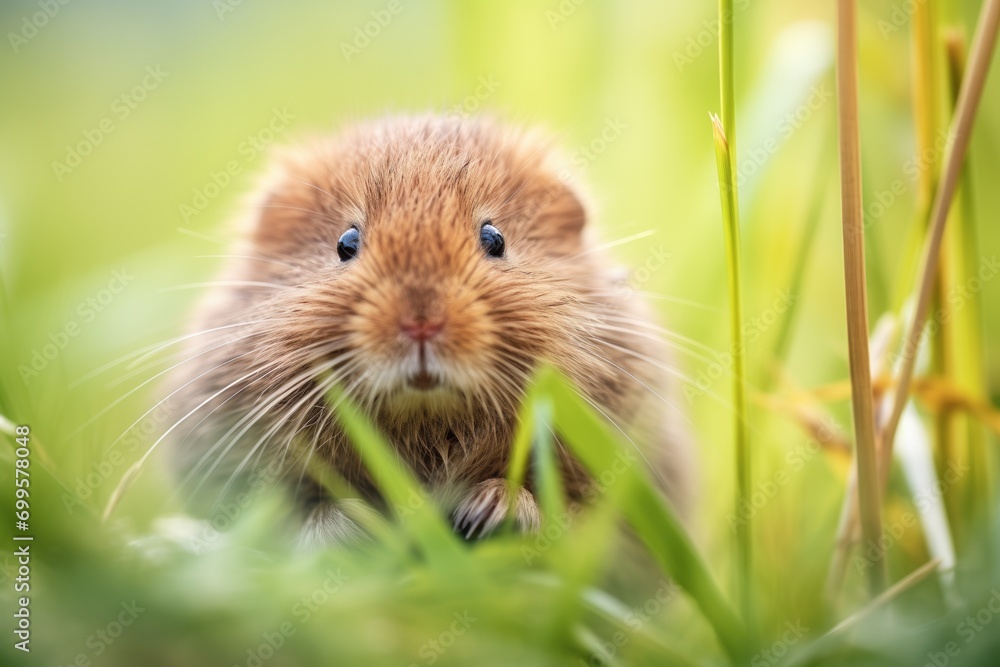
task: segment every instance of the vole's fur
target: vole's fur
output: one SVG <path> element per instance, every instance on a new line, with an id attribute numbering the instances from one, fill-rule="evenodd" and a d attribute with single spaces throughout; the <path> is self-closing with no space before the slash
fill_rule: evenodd
<path id="1" fill-rule="evenodd" d="M 187 486 L 217 498 L 223 486 L 265 463 L 276 462 L 307 512 L 303 539 L 320 543 L 348 536 L 356 529 L 339 504 L 310 482 L 306 459 L 323 460 L 376 505 L 381 503 L 375 485 L 322 397 L 326 382 L 337 381 L 364 410 L 420 481 L 437 493 L 458 499 L 453 514 L 463 535 L 489 532 L 507 514 L 507 489 L 503 484 L 523 390 L 535 369 L 546 360 L 559 368 L 577 385 L 586 399 L 629 435 L 642 452 L 637 464 L 654 466 L 668 496 L 681 505 L 688 495 L 689 461 L 655 328 L 646 322 L 628 288 L 612 272 L 605 252 L 588 242 L 588 214 L 541 137 L 489 122 L 418 116 L 359 125 L 332 140 L 287 153 L 262 192 L 250 230 L 238 246 L 220 284 L 212 288 L 202 306 L 184 359 L 171 381 L 174 427 L 169 445 Z M 580 501 L 590 484 L 581 467 L 563 452 L 561 460 L 568 499 Z M 517 496 L 513 517 L 526 530 L 537 526 L 538 512 L 529 484 Z M 488 257 L 480 243 L 480 229 L 487 219 L 503 233 L 506 249 L 503 258 Z M 422 344 L 401 333 L 401 321 L 441 321 L 441 334 Z M 353 224 L 360 231 L 360 251 L 349 262 L 338 258 L 337 241 Z M 442 384 L 425 392 L 406 383 L 420 368 L 421 360 Z"/>

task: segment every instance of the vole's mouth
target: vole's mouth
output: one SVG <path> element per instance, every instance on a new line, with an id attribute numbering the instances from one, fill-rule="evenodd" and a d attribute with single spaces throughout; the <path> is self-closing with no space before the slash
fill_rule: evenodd
<path id="1" fill-rule="evenodd" d="M 441 377 L 434 373 L 429 372 L 426 368 L 422 368 L 416 372 L 411 374 L 407 378 L 407 386 L 420 391 L 429 391 L 439 387 L 441 384 Z"/>
<path id="2" fill-rule="evenodd" d="M 454 383 L 451 375 L 446 368 L 436 363 L 408 364 L 397 371 L 391 385 L 386 387 L 387 406 L 411 416 L 421 414 L 450 414 L 462 408 L 464 402 L 461 400 L 464 394 Z"/>
<path id="3" fill-rule="evenodd" d="M 405 363 L 405 383 L 407 388 L 423 392 L 428 392 L 442 387 L 444 383 L 444 376 L 434 349 L 422 340 L 414 348 L 409 359 Z"/>

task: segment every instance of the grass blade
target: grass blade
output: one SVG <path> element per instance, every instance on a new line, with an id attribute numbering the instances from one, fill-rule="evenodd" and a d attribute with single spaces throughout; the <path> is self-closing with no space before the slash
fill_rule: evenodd
<path id="1" fill-rule="evenodd" d="M 367 467 L 371 472 L 391 507 L 396 508 L 408 507 L 409 500 L 416 497 L 427 497 L 409 471 L 405 470 L 382 437 L 361 413 L 359 409 L 339 387 L 335 386 L 327 393 L 326 399 Z M 404 523 L 409 533 L 429 557 L 446 566 L 460 566 L 465 559 L 460 545 L 436 506 L 429 499 L 412 508 L 412 517 Z"/>
<path id="2" fill-rule="evenodd" d="M 880 466 L 885 476 L 891 460 L 893 441 L 907 398 L 912 380 L 917 350 L 922 335 L 937 272 L 944 229 L 970 139 L 972 126 L 982 94 L 1000 26 L 1000 0 L 986 0 L 982 10 L 971 50 L 967 75 L 962 84 L 950 135 L 952 141 L 947 147 L 944 162 L 943 176 L 938 183 L 931 215 L 930 231 L 926 238 L 922 255 L 919 284 L 913 318 L 903 344 L 902 363 L 893 397 L 890 416 L 882 433 L 883 446 L 880 452 Z"/>
<path id="3" fill-rule="evenodd" d="M 802 651 L 792 656 L 783 663 L 784 667 L 795 667 L 822 664 L 851 664 L 844 662 L 843 658 L 830 662 L 825 659 L 838 643 L 840 638 L 877 611 L 915 587 L 940 567 L 940 561 L 933 559 L 917 568 L 870 601 L 861 609 L 844 619 L 825 634 Z"/>
<path id="4" fill-rule="evenodd" d="M 915 408 L 910 405 L 904 413 L 899 430 L 904 434 L 898 450 L 898 458 L 921 522 L 928 551 L 940 564 L 941 580 L 946 602 L 955 605 L 954 574 L 956 560 L 954 544 L 949 523 L 946 516 L 944 503 L 938 489 L 947 488 L 948 484 L 942 485 L 934 466 L 931 439 Z"/>
<path id="5" fill-rule="evenodd" d="M 975 207 L 971 192 L 971 169 L 963 167 L 942 240 L 935 296 L 930 307 L 938 325 L 932 349 L 937 355 L 934 372 L 968 393 L 983 395 L 986 385 L 983 374 L 983 338 L 979 329 L 979 291 L 958 303 L 947 297 L 958 293 L 970 281 L 975 281 L 980 262 L 976 248 Z M 989 466 L 984 429 L 960 406 L 944 404 L 935 413 L 939 446 L 937 453 L 942 465 L 970 468 L 974 473 L 949 486 L 943 495 L 954 541 L 965 555 L 974 556 L 969 550 L 977 547 L 973 527 L 980 512 L 989 505 L 986 480 Z M 943 31 L 946 63 L 942 97 L 946 97 L 949 108 L 956 104 L 966 69 L 966 52 L 963 32 L 955 26 Z M 905 408 L 898 429 L 903 433 L 907 416 Z M 966 165 L 970 164 L 973 148 L 969 148 L 964 159 Z"/>
<path id="6" fill-rule="evenodd" d="M 733 162 L 732 146 L 727 140 L 725 129 L 717 116 L 710 116 L 713 126 L 725 238 L 729 282 L 731 347 L 733 355 L 733 387 L 735 456 L 737 475 L 737 493 L 736 501 L 737 515 L 746 503 L 750 492 L 751 471 L 747 417 L 745 345 L 743 338 L 743 318 L 738 205 Z M 750 588 L 749 583 L 752 567 L 752 522 L 744 521 L 737 526 L 737 584 L 741 607 L 747 620 L 752 617 Z"/>
<path id="7" fill-rule="evenodd" d="M 737 661 L 748 656 L 749 642 L 745 627 L 724 597 L 673 511 L 654 487 L 647 472 L 638 465 L 630 463 L 628 454 L 614 433 L 584 402 L 562 377 L 550 369 L 543 369 L 535 382 L 533 392 L 551 397 L 555 413 L 555 425 L 566 444 L 596 478 L 610 471 L 631 491 L 621 498 L 621 510 L 639 537 L 664 568 L 693 599 L 713 628 L 720 642 L 731 658 Z"/>
<path id="8" fill-rule="evenodd" d="M 730 171 L 735 174 L 737 170 L 736 148 L 735 93 L 733 63 L 733 27 L 735 22 L 734 9 L 732 0 L 719 0 L 718 6 L 719 18 L 719 60 L 721 124 L 731 148 L 729 152 L 729 159 Z M 735 197 L 735 182 L 733 192 Z"/>
<path id="9" fill-rule="evenodd" d="M 873 401 L 868 343 L 868 321 L 864 250 L 863 206 L 861 191 L 860 138 L 858 115 L 858 91 L 856 13 L 855 0 L 838 0 L 837 71 L 838 109 L 846 303 L 853 418 L 855 431 L 857 475 L 863 537 L 878 545 L 881 533 L 879 489 L 876 465 Z M 885 586 L 884 562 L 880 555 L 868 570 L 870 592 L 876 596 Z"/>
<path id="10" fill-rule="evenodd" d="M 565 514 L 564 492 L 555 455 L 554 442 L 551 423 L 553 409 L 547 397 L 539 397 L 534 403 L 534 450 L 535 471 L 537 479 L 536 491 L 545 522 L 549 524 Z"/>
<path id="11" fill-rule="evenodd" d="M 752 477 L 751 473 L 747 417 L 745 345 L 743 339 L 743 317 L 740 251 L 740 238 L 739 201 L 737 179 L 736 120 L 735 115 L 734 34 L 735 13 L 732 0 L 718 0 L 719 35 L 719 73 L 721 118 L 712 115 L 714 137 L 725 239 L 729 287 L 731 348 L 733 352 L 733 412 L 737 487 L 736 500 L 737 516 L 749 496 Z M 746 520 L 738 525 L 736 533 L 736 583 L 740 604 L 745 621 L 749 623 L 753 617 L 750 581 L 752 566 L 752 523 Z"/>

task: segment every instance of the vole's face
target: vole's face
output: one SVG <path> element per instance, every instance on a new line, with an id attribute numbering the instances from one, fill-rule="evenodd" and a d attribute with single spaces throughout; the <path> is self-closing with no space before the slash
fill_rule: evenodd
<path id="1" fill-rule="evenodd" d="M 373 395 L 420 402 L 445 402 L 459 393 L 470 394 L 478 387 L 496 384 L 484 375 L 507 364 L 522 365 L 528 360 L 515 359 L 504 332 L 508 327 L 501 293 L 510 289 L 512 280 L 504 281 L 504 274 L 512 272 L 504 236 L 491 219 L 480 220 L 464 211 L 457 201 L 448 212 L 426 213 L 426 221 L 393 220 L 400 209 L 386 210 L 387 219 L 352 224 L 338 239 L 338 258 L 343 264 L 342 288 L 358 297 L 345 324 L 348 345 L 367 361 L 362 371 L 364 388 Z"/>
<path id="2" fill-rule="evenodd" d="M 525 383 L 541 359 L 552 360 L 577 335 L 581 323 L 581 232 L 583 211 L 574 195 L 538 161 L 537 149 L 488 136 L 362 137 L 313 161 L 303 159 L 291 168 L 269 199 L 255 239 L 260 253 L 294 258 L 303 271 L 284 278 L 296 288 L 274 298 L 286 300 L 281 345 L 316 369 L 327 369 L 361 403 L 394 409 L 452 409 L 476 403 L 503 412 L 515 408 Z"/>

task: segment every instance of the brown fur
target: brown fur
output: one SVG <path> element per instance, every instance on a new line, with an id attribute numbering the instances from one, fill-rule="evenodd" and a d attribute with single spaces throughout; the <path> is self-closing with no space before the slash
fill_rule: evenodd
<path id="1" fill-rule="evenodd" d="M 191 485 L 218 493 L 218 483 L 276 457 L 285 464 L 299 496 L 311 496 L 311 541 L 333 540 L 352 532 L 341 524 L 350 520 L 302 475 L 304 457 L 321 457 L 374 503 L 380 502 L 375 486 L 323 400 L 317 380 L 323 364 L 365 411 L 420 480 L 434 490 L 466 490 L 456 512 L 464 533 L 477 520 L 483 533 L 496 522 L 495 506 L 506 498 L 493 481 L 504 477 L 525 383 L 542 361 L 552 362 L 577 384 L 586 398 L 635 439 L 655 463 L 669 495 L 677 502 L 687 496 L 687 460 L 677 412 L 660 402 L 673 396 L 656 359 L 663 358 L 627 289 L 616 289 L 604 252 L 593 249 L 584 232 L 587 213 L 577 194 L 562 181 L 548 144 L 538 136 L 485 122 L 420 116 L 360 125 L 337 138 L 285 155 L 255 209 L 253 224 L 220 284 L 205 299 L 195 331 L 218 330 L 193 336 L 173 383 L 176 420 L 188 415 L 171 435 L 177 462 Z M 407 373 L 415 368 L 415 343 L 400 332 L 401 321 L 434 317 L 444 322 L 440 336 L 427 343 L 447 388 L 422 392 L 406 388 Z M 479 245 L 479 229 L 489 219 L 505 235 L 506 257 L 490 259 Z M 568 498 L 579 501 L 589 486 L 581 468 L 562 453 Z M 352 261 L 340 262 L 336 249 L 338 239 L 353 224 L 361 231 L 360 252 Z M 517 499 L 516 520 L 528 529 L 537 524 L 537 509 L 527 493 Z"/>

